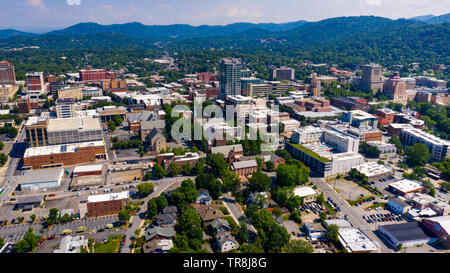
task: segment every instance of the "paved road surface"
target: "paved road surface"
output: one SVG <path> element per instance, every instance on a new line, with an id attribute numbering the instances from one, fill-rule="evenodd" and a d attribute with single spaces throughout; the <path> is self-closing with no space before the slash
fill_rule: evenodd
<path id="1" fill-rule="evenodd" d="M 343 213 L 347 215 L 348 221 L 352 223 L 353 226 L 360 229 L 372 240 L 373 240 L 378 247 L 378 253 L 393 253 L 393 251 L 387 247 L 383 243 L 374 232 L 373 227 L 364 221 L 360 214 L 357 213 L 354 208 L 349 205 L 347 201 L 340 197 L 326 181 L 322 178 L 311 178 L 310 180 L 316 185 L 319 190 L 323 192 L 326 197 L 331 197 L 338 205 L 342 210 Z"/>
<path id="2" fill-rule="evenodd" d="M 245 216 L 240 206 L 236 201 L 234 197 L 233 197 L 228 194 L 224 194 L 219 198 L 228 209 L 229 210 L 232 217 L 236 222 L 238 225 L 239 223 L 241 218 Z M 257 232 L 253 225 L 252 226 L 250 222 L 247 222 L 247 224 L 249 231 L 256 233 Z"/>
<path id="3" fill-rule="evenodd" d="M 140 226 L 142 221 L 145 221 L 146 217 L 147 204 L 150 199 L 157 197 L 172 186 L 181 186 L 181 183 L 183 180 L 190 179 L 194 180 L 196 178 L 192 176 L 190 177 L 182 177 L 166 178 L 158 181 L 161 183 L 158 186 L 156 180 L 155 184 L 156 188 L 154 192 L 144 199 L 138 201 L 144 201 L 142 205 L 139 208 L 139 214 L 134 216 L 133 217 L 131 223 L 131 227 L 127 229 L 126 234 L 126 240 L 124 245 L 121 251 L 123 253 L 131 253 L 132 242 L 131 238 L 135 236 L 135 232 Z"/>

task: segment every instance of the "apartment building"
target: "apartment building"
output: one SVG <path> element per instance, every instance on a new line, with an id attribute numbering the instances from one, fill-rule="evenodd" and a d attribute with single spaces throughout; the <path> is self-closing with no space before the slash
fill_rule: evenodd
<path id="1" fill-rule="evenodd" d="M 64 87 L 60 89 L 59 88 L 57 92 L 59 100 L 60 99 L 67 99 L 82 100 L 83 98 L 83 91 L 82 93 L 83 87 L 79 86 L 73 86 L 71 87 Z"/>
<path id="2" fill-rule="evenodd" d="M 422 143 L 426 145 L 429 150 L 431 157 L 431 161 L 442 161 L 446 158 L 450 156 L 450 141 L 442 139 L 438 137 L 416 128 L 408 128 L 401 130 L 399 135 L 400 139 L 404 145 L 411 146 L 415 145 L 417 143 Z"/>

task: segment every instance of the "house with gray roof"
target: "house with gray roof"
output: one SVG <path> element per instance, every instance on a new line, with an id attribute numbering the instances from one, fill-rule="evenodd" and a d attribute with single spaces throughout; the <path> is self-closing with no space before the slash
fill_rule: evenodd
<path id="1" fill-rule="evenodd" d="M 239 244 L 233 236 L 232 236 L 230 231 L 220 231 L 216 236 L 216 241 L 218 248 L 221 252 L 228 252 L 239 247 Z"/>
<path id="2" fill-rule="evenodd" d="M 162 227 L 156 226 L 155 227 L 149 228 L 145 231 L 145 240 L 148 241 L 156 239 L 160 240 L 161 239 L 172 239 L 175 235 L 176 234 L 175 230 L 173 226 L 166 227 Z"/>
<path id="3" fill-rule="evenodd" d="M 231 154 L 229 153 L 234 153 L 234 156 L 237 158 L 243 155 L 243 148 L 241 144 L 238 144 L 234 145 L 230 145 L 214 147 L 211 148 L 211 153 L 214 154 L 222 154 L 226 159 Z"/>
<path id="4" fill-rule="evenodd" d="M 198 204 L 211 205 L 212 203 L 212 198 L 209 194 L 209 191 L 205 189 L 199 189 L 199 193 L 196 202 Z"/>
<path id="5" fill-rule="evenodd" d="M 213 220 L 211 223 L 211 227 L 213 231 L 217 233 L 222 230 L 225 231 L 229 231 L 231 230 L 230 225 L 227 220 L 226 220 L 220 218 Z"/>

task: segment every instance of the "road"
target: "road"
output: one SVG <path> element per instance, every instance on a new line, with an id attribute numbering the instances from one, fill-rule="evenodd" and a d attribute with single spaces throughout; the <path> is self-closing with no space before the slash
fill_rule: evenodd
<path id="1" fill-rule="evenodd" d="M 378 253 L 393 253 L 393 251 L 387 247 L 383 243 L 374 232 L 373 227 L 364 221 L 360 214 L 357 213 L 353 207 L 349 205 L 347 201 L 340 197 L 326 181 L 322 178 L 310 178 L 311 182 L 316 185 L 319 190 L 324 193 L 327 198 L 330 197 L 335 201 L 342 210 L 343 213 L 347 215 L 348 219 L 347 219 L 354 227 L 358 228 L 364 232 L 378 247 Z"/>
<path id="2" fill-rule="evenodd" d="M 135 237 L 135 231 L 140 227 L 142 222 L 146 219 L 147 204 L 150 199 L 157 197 L 168 189 L 172 187 L 180 187 L 183 180 L 190 179 L 194 180 L 196 178 L 193 176 L 187 176 L 185 177 L 181 177 L 167 178 L 160 180 L 154 182 L 156 188 L 154 192 L 145 198 L 140 200 L 135 201 L 144 201 L 139 208 L 139 214 L 132 217 L 131 223 L 131 227 L 127 229 L 126 234 L 126 240 L 124 245 L 120 253 L 131 253 L 132 242 L 131 238 Z M 157 183 L 161 183 L 158 185 Z"/>
<path id="3" fill-rule="evenodd" d="M 0 186 L 3 190 L 0 196 L 0 204 L 7 200 L 10 194 L 14 191 L 20 177 L 21 171 L 17 170 L 18 165 L 23 155 L 26 148 L 26 143 L 24 142 L 26 135 L 25 131 L 22 126 L 10 152 L 10 157 L 9 164 L 5 172 L 3 181 L 1 182 Z"/>
<path id="4" fill-rule="evenodd" d="M 238 225 L 241 218 L 245 217 L 245 216 L 241 208 L 234 198 L 227 193 L 221 196 L 220 199 L 230 212 L 231 216 L 236 222 Z M 249 231 L 256 233 L 257 231 L 254 227 L 250 222 L 247 222 L 247 224 Z"/>

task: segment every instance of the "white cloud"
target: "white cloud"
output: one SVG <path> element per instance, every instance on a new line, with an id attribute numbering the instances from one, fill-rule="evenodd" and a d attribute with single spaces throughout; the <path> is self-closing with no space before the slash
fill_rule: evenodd
<path id="1" fill-rule="evenodd" d="M 39 8 L 37 9 L 44 11 L 42 10 L 47 10 L 47 8 L 43 1 L 41 0 L 28 0 L 24 3 L 29 6 Z"/>
<path id="2" fill-rule="evenodd" d="M 81 0 L 66 0 L 67 4 L 71 6 L 80 6 L 81 4 Z"/>
<path id="3" fill-rule="evenodd" d="M 366 3 L 371 6 L 380 6 L 381 4 L 381 0 L 366 0 Z"/>

